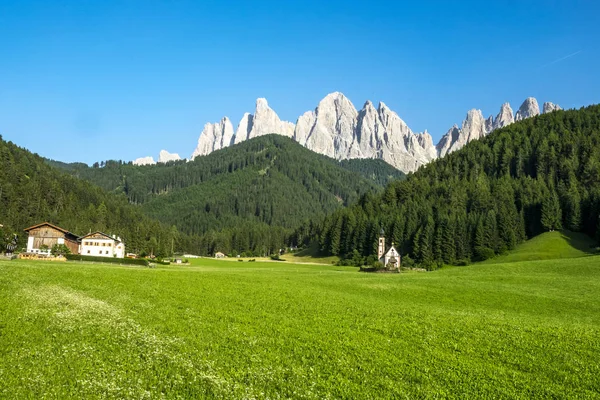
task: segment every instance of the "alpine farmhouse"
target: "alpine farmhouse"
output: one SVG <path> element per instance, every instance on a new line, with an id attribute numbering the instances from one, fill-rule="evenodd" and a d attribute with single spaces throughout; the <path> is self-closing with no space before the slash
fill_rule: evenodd
<path id="1" fill-rule="evenodd" d="M 53 246 L 63 244 L 68 247 L 72 254 L 77 254 L 100 257 L 125 258 L 125 245 L 121 238 L 114 235 L 112 236 L 97 231 L 80 237 L 75 234 L 55 225 L 45 222 L 30 227 L 23 230 L 29 234 L 27 245 L 27 253 L 32 254 L 49 255 Z"/>
<path id="2" fill-rule="evenodd" d="M 114 235 L 110 236 L 104 233 L 98 231 L 83 236 L 80 238 L 81 244 L 81 249 L 80 254 L 83 255 L 107 257 L 124 258 L 125 256 L 125 246 L 120 237 Z"/>
<path id="3" fill-rule="evenodd" d="M 79 237 L 76 235 L 64 229 L 46 222 L 24 229 L 29 235 L 27 245 L 27 253 L 42 254 L 49 255 L 53 246 L 57 244 L 65 244 L 73 254 L 79 254 Z"/>

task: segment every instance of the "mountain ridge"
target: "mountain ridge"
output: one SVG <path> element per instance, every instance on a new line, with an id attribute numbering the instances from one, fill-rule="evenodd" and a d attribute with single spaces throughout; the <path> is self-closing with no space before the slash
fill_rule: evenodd
<path id="1" fill-rule="evenodd" d="M 537 100 L 532 97 L 527 98 L 514 115 L 509 103 L 504 103 L 495 118 L 491 115 L 485 119 L 481 110 L 474 108 L 468 111 L 460 127 L 455 124 L 435 145 L 431 136 L 427 131 L 414 133 L 401 118 L 381 100 L 377 107 L 368 99 L 359 111 L 342 92 L 333 92 L 324 97 L 315 109 L 304 113 L 297 118 L 296 123 L 281 120 L 275 111 L 270 108 L 265 98 L 257 98 L 254 114 L 245 113 L 235 129 L 229 117 L 224 117 L 218 123 L 206 123 L 190 159 L 209 154 L 214 151 L 237 144 L 252 138 L 272 133 L 291 138 L 305 147 L 316 152 L 339 160 L 361 158 L 379 158 L 405 173 L 416 171 L 419 167 L 459 149 L 472 140 L 480 139 L 495 130 L 523 119 L 541 114 Z M 557 104 L 545 102 L 542 114 L 562 109 Z M 155 163 L 149 156 L 135 160 L 134 164 L 141 165 Z"/>

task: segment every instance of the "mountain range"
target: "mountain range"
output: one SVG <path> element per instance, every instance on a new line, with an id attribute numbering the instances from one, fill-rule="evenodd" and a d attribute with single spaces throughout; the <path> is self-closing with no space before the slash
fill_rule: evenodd
<path id="1" fill-rule="evenodd" d="M 491 115 L 486 119 L 478 108 L 469 110 L 461 126 L 453 125 L 435 146 L 429 132 L 414 133 L 399 116 L 381 101 L 376 109 L 372 101 L 367 101 L 361 110 L 357 110 L 350 100 L 340 92 L 333 92 L 322 99 L 314 111 L 307 111 L 297 119 L 296 124 L 281 120 L 275 111 L 270 108 L 266 99 L 262 98 L 257 99 L 254 114 L 244 113 L 235 131 L 231 120 L 227 117 L 222 118 L 219 122 L 206 124 L 198 140 L 197 146 L 191 155 L 192 159 L 255 137 L 275 133 L 291 138 L 310 150 L 339 160 L 363 158 L 381 159 L 403 172 L 412 172 L 433 160 L 461 148 L 470 141 L 486 136 L 491 132 L 514 122 L 541 114 L 537 100 L 531 97 L 526 99 L 514 115 L 510 103 L 504 103 L 495 118 Z M 158 162 L 166 162 L 179 159 L 178 155 L 162 150 Z M 548 102 L 543 104 L 543 114 L 561 109 L 558 105 Z M 152 157 L 144 157 L 133 161 L 137 165 L 154 164 Z"/>

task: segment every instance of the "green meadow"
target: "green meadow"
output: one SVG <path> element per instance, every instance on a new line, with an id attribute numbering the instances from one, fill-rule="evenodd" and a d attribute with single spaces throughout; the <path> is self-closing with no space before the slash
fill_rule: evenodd
<path id="1" fill-rule="evenodd" d="M 447 267 L 434 272 L 410 272 L 399 274 L 359 274 L 355 268 L 275 262 L 237 262 L 200 259 L 191 266 L 167 266 L 153 269 L 96 264 L 0 261 L 0 398 L 130 398 L 134 399 L 177 398 L 513 398 L 600 398 L 600 256 L 588 256 L 587 251 L 559 252 L 547 260 L 527 261 L 531 250 L 526 247 L 516 250 L 511 258 L 463 267 Z M 544 236 L 535 248 L 573 247 L 568 237 L 553 233 Z"/>

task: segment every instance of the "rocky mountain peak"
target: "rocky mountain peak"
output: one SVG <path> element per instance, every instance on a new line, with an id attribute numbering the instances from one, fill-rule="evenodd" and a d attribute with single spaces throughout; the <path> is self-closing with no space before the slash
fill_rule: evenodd
<path id="1" fill-rule="evenodd" d="M 486 133 L 490 133 L 493 129 L 494 118 L 491 114 L 485 122 L 485 129 Z"/>
<path id="2" fill-rule="evenodd" d="M 544 114 L 559 110 L 563 110 L 562 109 L 559 105 L 549 102 L 545 102 L 543 105 L 543 114 Z"/>
<path id="3" fill-rule="evenodd" d="M 247 112 L 243 114 L 242 118 L 239 123 L 234 136 L 234 144 L 237 144 L 243 141 L 248 139 L 251 130 L 253 125 L 253 115 Z"/>
<path id="4" fill-rule="evenodd" d="M 505 102 L 501 107 L 499 112 L 494 121 L 493 130 L 495 130 L 511 124 L 514 122 L 513 110 L 508 102 Z"/>
<path id="5" fill-rule="evenodd" d="M 266 98 L 258 98 L 256 101 L 255 109 L 257 113 L 261 111 L 270 110 L 271 110 L 268 104 L 268 102 Z"/>
<path id="6" fill-rule="evenodd" d="M 169 152 L 165 150 L 161 150 L 159 154 L 159 155 L 158 163 L 166 163 L 170 161 L 174 161 L 181 160 L 181 157 L 176 153 L 169 153 Z"/>
<path id="7" fill-rule="evenodd" d="M 531 117 L 536 116 L 540 114 L 539 106 L 537 100 L 532 97 L 528 97 L 523 103 L 520 107 L 515 116 L 515 121 L 519 121 Z"/>
<path id="8" fill-rule="evenodd" d="M 156 164 L 156 163 L 153 158 L 154 157 L 148 156 L 146 157 L 144 157 L 138 158 L 132 162 L 134 166 L 135 165 L 139 166 L 146 165 L 152 165 Z"/>
<path id="9" fill-rule="evenodd" d="M 269 106 L 267 100 L 263 98 L 259 98 L 256 102 L 255 113 L 252 119 L 252 125 L 247 138 L 249 139 L 268 134 L 274 133 L 289 137 L 292 137 L 294 132 L 294 124 L 286 121 L 281 121 L 279 117 Z"/>

